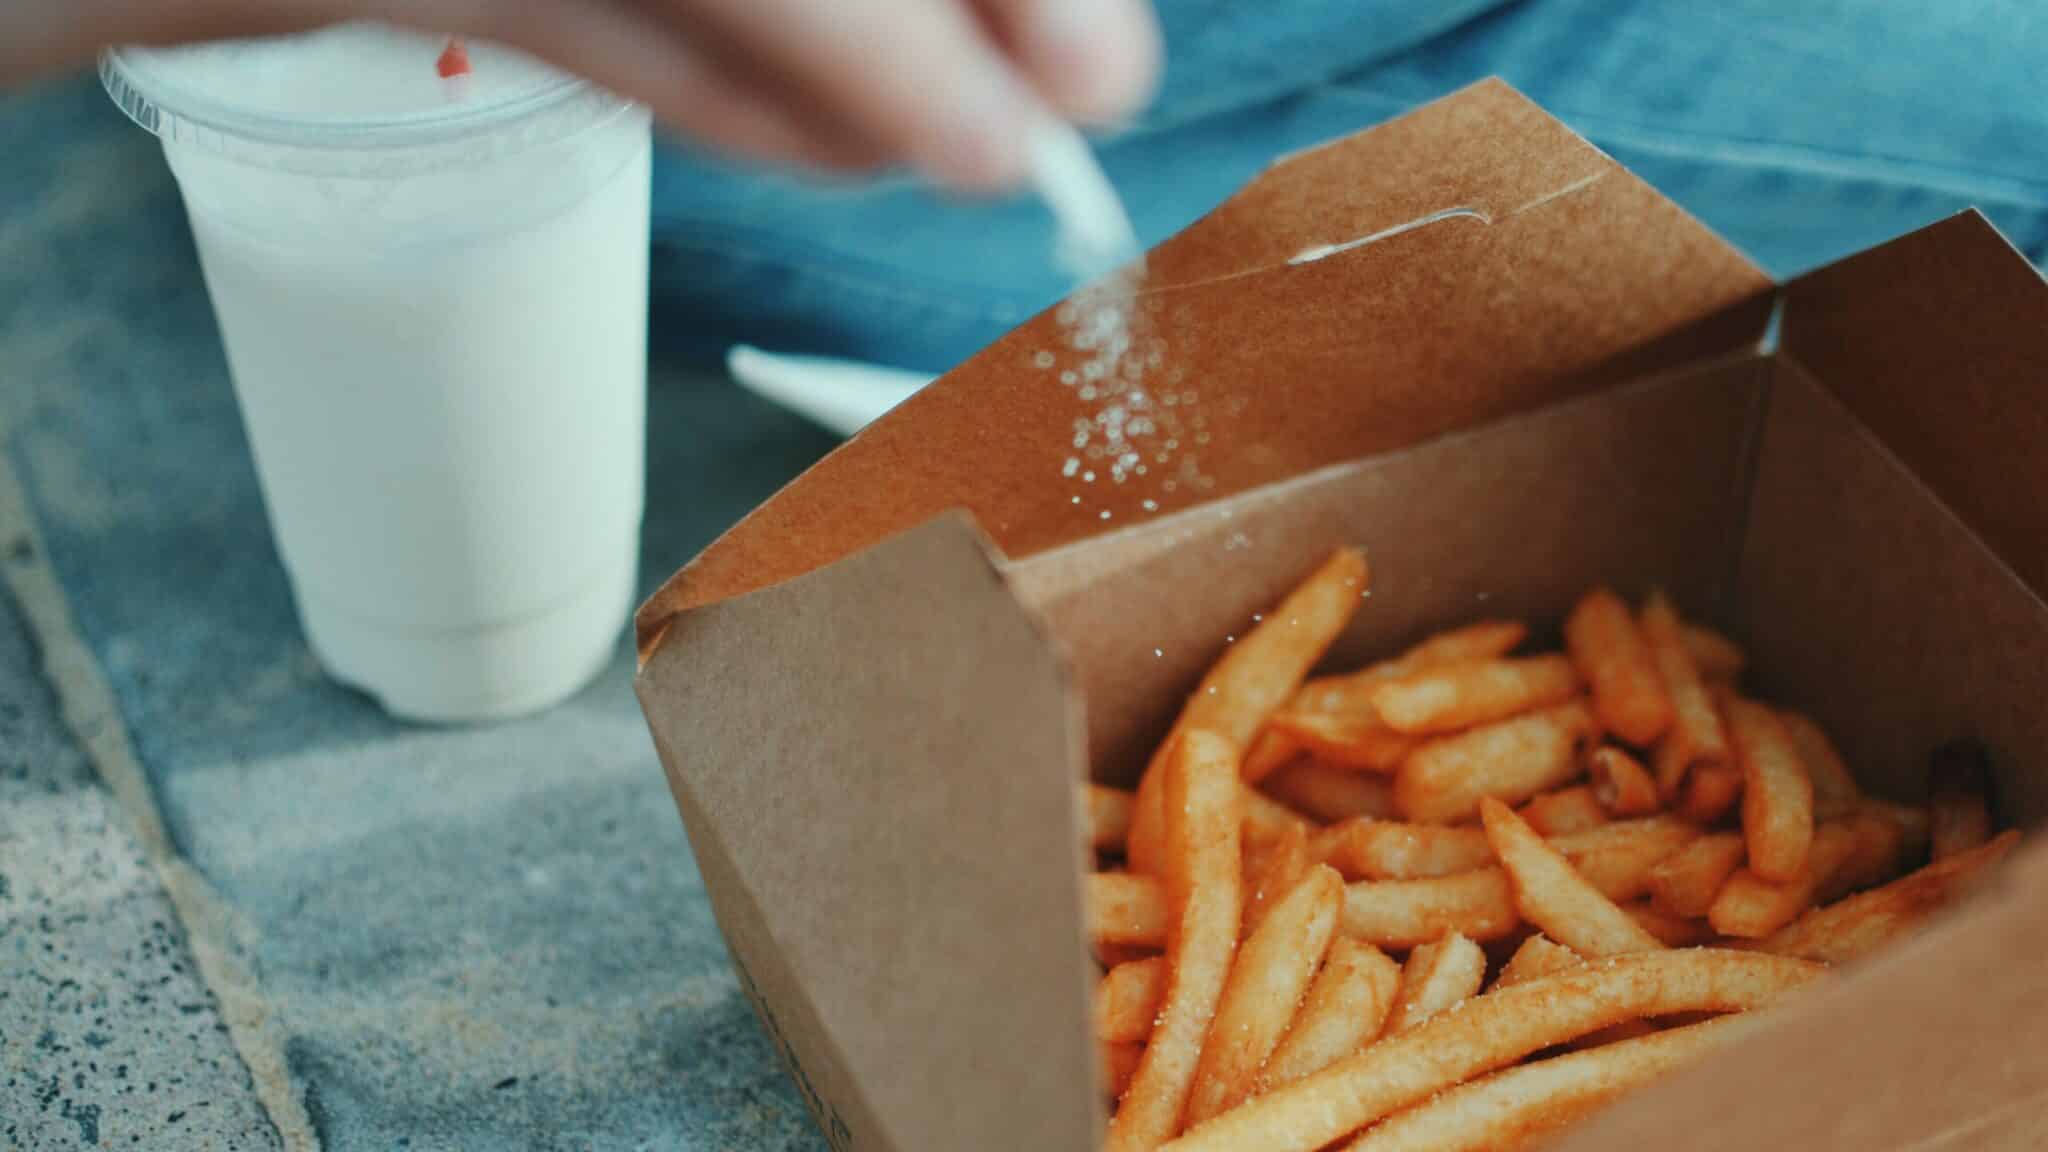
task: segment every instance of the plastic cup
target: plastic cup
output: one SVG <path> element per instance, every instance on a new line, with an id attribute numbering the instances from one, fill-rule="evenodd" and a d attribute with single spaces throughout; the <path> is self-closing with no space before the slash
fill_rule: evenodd
<path id="1" fill-rule="evenodd" d="M 160 137 L 186 205 L 278 547 L 312 651 L 333 677 L 371 693 L 391 714 L 420 720 L 466 722 L 547 708 L 585 685 L 613 654 L 634 594 L 643 487 L 650 129 L 644 110 L 504 49 L 472 44 L 473 76 L 448 82 L 433 72 L 440 42 L 375 26 L 351 25 L 299 37 L 169 51 L 117 50 L 103 59 L 102 76 L 121 108 Z"/>

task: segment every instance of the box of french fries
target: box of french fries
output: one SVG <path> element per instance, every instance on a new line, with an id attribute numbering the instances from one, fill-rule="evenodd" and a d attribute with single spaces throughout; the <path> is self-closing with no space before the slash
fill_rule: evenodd
<path id="1" fill-rule="evenodd" d="M 1310 1152 L 1326 1150 L 2034 1147 L 2048 1135 L 2048 858 L 2022 840 L 2048 809 L 2048 401 L 2048 285 L 1976 214 L 1961 215 L 1783 284 L 1503 84 L 1487 82 L 1359 135 L 1286 159 L 1150 255 L 1135 297 L 1149 364 L 1200 464 L 1080 453 L 1101 410 L 1075 387 L 1066 307 L 1029 322 L 856 437 L 703 552 L 641 610 L 639 695 L 741 982 L 833 1149 Z"/>

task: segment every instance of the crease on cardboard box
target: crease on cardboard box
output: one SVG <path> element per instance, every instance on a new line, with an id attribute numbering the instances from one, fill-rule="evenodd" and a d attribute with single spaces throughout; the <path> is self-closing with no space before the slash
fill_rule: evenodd
<path id="1" fill-rule="evenodd" d="M 1972 209 L 1800 277 L 1785 287 L 1782 348 L 1826 386 L 2036 588 L 2048 588 L 2048 534 L 2040 531 L 2039 494 L 2048 488 L 2048 406 L 2038 399 L 2048 380 L 2048 281 L 1981 214 Z"/>
<path id="2" fill-rule="evenodd" d="M 1488 226 L 1494 224 L 1494 216 L 1479 207 L 1459 206 L 1439 210 L 1352 240 L 1313 245 L 1288 258 L 1285 263 L 1290 266 L 1311 263 L 1442 221 L 1461 218 L 1475 219 Z M 1509 219 L 1590 187 L 1604 178 L 1605 172 L 1593 172 L 1525 202 L 1507 211 L 1503 219 Z"/>
<path id="3" fill-rule="evenodd" d="M 1416 219 L 1392 226 L 1356 239 L 1340 242 L 1313 245 L 1287 258 L 1285 266 L 1295 266 L 1315 262 L 1438 222 L 1462 218 L 1476 219 L 1482 224 L 1491 226 L 1493 218 L 1482 210 L 1470 207 L 1453 207 L 1430 213 Z"/>

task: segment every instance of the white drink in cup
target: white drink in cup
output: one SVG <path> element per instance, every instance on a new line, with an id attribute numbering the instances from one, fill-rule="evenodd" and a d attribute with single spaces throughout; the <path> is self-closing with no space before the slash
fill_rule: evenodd
<path id="1" fill-rule="evenodd" d="M 446 81 L 435 70 L 441 42 L 376 26 L 347 25 L 304 36 L 166 51 L 123 49 L 106 56 L 101 74 L 122 108 L 161 137 L 188 211 L 274 532 L 312 651 L 335 678 L 368 691 L 396 716 L 447 721 L 509 716 L 545 707 L 581 688 L 614 652 L 634 594 L 643 487 L 650 129 L 645 111 L 503 48 L 470 45 L 471 75 Z"/>

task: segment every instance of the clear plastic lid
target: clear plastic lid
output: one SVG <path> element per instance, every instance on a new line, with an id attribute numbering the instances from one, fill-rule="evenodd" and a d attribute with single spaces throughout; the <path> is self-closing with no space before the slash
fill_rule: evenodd
<path id="1" fill-rule="evenodd" d="M 436 68 L 446 40 L 377 24 L 351 23 L 299 35 L 164 49 L 127 47 L 110 50 L 101 58 L 100 77 L 114 100 L 134 121 L 167 141 L 258 166 L 326 175 L 467 164 L 562 138 L 629 109 L 626 101 L 506 47 L 486 42 L 468 42 L 469 74 L 445 79 Z"/>

